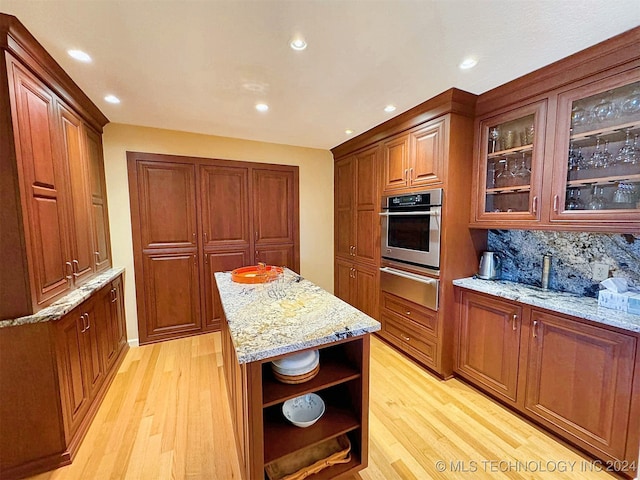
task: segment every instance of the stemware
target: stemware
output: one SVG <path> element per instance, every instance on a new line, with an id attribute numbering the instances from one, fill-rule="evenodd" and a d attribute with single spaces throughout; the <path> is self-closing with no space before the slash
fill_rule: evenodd
<path id="1" fill-rule="evenodd" d="M 571 122 L 573 127 L 584 125 L 587 119 L 587 115 L 585 109 L 578 106 L 573 106 L 571 117 L 572 121 Z"/>
<path id="2" fill-rule="evenodd" d="M 606 204 L 606 199 L 604 196 L 604 191 L 603 187 L 598 187 L 595 184 L 592 191 L 591 198 L 586 207 L 591 210 L 600 210 L 605 208 Z"/>
<path id="3" fill-rule="evenodd" d="M 508 165 L 508 161 L 506 158 L 498 162 L 502 165 L 502 169 L 497 173 L 496 178 L 496 186 L 502 187 L 510 185 L 512 180 L 514 176 Z"/>
<path id="4" fill-rule="evenodd" d="M 566 205 L 566 210 L 577 210 L 584 209 L 584 204 L 580 196 L 581 195 L 581 191 L 579 187 L 575 188 L 570 188 L 568 191 L 569 197 L 567 198 Z"/>
<path id="5" fill-rule="evenodd" d="M 514 176 L 520 178 L 520 179 L 524 179 L 530 176 L 531 172 L 529 168 L 527 168 L 526 163 L 526 154 L 527 153 L 523 152 L 521 161 L 519 165 L 516 169 L 514 173 Z"/>
<path id="6" fill-rule="evenodd" d="M 495 153 L 496 149 L 496 143 L 500 136 L 500 131 L 498 127 L 494 127 L 489 130 L 489 137 L 492 143 L 491 153 Z"/>
<path id="7" fill-rule="evenodd" d="M 619 114 L 619 110 L 616 104 L 608 98 L 602 98 L 598 104 L 593 108 L 593 114 L 598 121 L 605 122 L 616 119 Z"/>
<path id="8" fill-rule="evenodd" d="M 624 99 L 621 107 L 623 115 L 632 115 L 636 113 L 640 112 L 640 88 L 635 88 L 631 94 Z"/>
<path id="9" fill-rule="evenodd" d="M 615 164 L 633 164 L 636 159 L 637 155 L 634 145 L 631 141 L 630 129 L 626 129 L 626 137 L 625 141 L 623 145 L 619 150 L 614 160 Z"/>

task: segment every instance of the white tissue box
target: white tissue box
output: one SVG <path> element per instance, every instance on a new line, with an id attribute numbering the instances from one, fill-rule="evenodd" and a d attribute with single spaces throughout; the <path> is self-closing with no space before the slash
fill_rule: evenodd
<path id="1" fill-rule="evenodd" d="M 598 305 L 602 307 L 633 314 L 640 315 L 640 294 L 629 291 L 621 293 L 613 292 L 609 290 L 600 290 L 598 293 Z"/>
<path id="2" fill-rule="evenodd" d="M 628 312 L 628 305 L 629 297 L 633 294 L 630 292 L 618 293 L 608 290 L 600 290 L 598 293 L 598 304 L 599 306 L 624 312 Z"/>

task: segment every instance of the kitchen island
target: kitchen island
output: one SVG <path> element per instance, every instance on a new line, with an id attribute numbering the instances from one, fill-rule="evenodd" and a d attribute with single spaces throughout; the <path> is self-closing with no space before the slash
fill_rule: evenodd
<path id="1" fill-rule="evenodd" d="M 369 334 L 381 328 L 378 322 L 317 286 L 286 269 L 284 281 L 253 285 L 232 282 L 229 272 L 219 272 L 215 274 L 224 313 L 222 325 L 222 344 L 225 374 L 241 469 L 246 480 L 265 479 L 265 468 L 290 454 L 346 434 L 351 444 L 351 461 L 326 468 L 309 478 L 318 479 L 337 478 L 351 474 L 367 466 L 368 452 L 369 356 Z M 305 383 L 287 384 L 278 382 L 273 375 L 270 361 L 309 349 L 318 349 L 320 354 L 320 369 L 318 375 Z M 281 413 L 283 401 L 314 391 L 325 400 L 326 411 L 317 423 L 307 428 L 299 428 L 289 423 Z"/>

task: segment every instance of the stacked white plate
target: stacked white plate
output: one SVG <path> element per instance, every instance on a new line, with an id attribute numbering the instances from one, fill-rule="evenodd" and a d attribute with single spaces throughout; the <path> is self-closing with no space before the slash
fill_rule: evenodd
<path id="1" fill-rule="evenodd" d="M 279 359 L 272 362 L 272 370 L 276 379 L 284 383 L 301 383 L 309 380 L 316 376 L 319 370 L 319 354 L 318 350 L 310 350 Z"/>

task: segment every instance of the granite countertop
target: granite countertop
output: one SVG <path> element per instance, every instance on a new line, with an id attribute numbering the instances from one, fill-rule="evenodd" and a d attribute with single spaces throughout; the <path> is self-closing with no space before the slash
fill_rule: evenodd
<path id="1" fill-rule="evenodd" d="M 71 292 L 67 295 L 53 303 L 49 306 L 31 315 L 25 316 L 19 318 L 6 320 L 0 320 L 0 328 L 58 320 L 68 313 L 87 299 L 94 293 L 102 288 L 125 271 L 123 267 L 117 268 L 112 268 L 100 274 Z"/>
<path id="2" fill-rule="evenodd" d="M 380 329 L 380 323 L 343 301 L 291 271 L 286 269 L 285 281 L 278 285 L 271 283 L 251 285 L 232 282 L 230 272 L 216 272 L 215 276 L 223 307 L 238 360 L 241 364 L 265 359 L 315 346 L 324 345 L 350 337 L 360 336 Z"/>
<path id="3" fill-rule="evenodd" d="M 640 316 L 598 306 L 596 298 L 581 296 L 571 293 L 548 290 L 543 290 L 538 287 L 502 280 L 485 280 L 470 277 L 452 281 L 455 286 L 461 287 L 546 309 L 552 311 L 569 315 L 634 332 L 640 333 Z"/>

